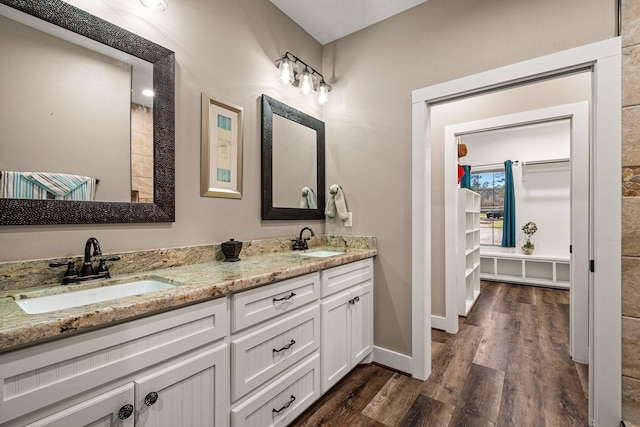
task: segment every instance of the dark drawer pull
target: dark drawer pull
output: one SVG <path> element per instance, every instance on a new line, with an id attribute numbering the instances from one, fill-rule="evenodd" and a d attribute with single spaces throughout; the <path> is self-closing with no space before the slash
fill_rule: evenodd
<path id="1" fill-rule="evenodd" d="M 283 406 L 279 409 L 272 409 L 273 413 L 279 413 L 290 406 L 296 399 L 294 395 L 291 395 L 290 400 Z"/>
<path id="2" fill-rule="evenodd" d="M 355 302 L 358 302 L 359 300 L 359 296 L 357 296 L 354 298 Z"/>
<path id="3" fill-rule="evenodd" d="M 290 343 L 279 349 L 273 349 L 274 354 L 275 353 L 278 353 L 282 351 L 286 350 L 292 347 L 296 342 L 296 341 L 292 339 L 290 342 Z"/>
<path id="4" fill-rule="evenodd" d="M 352 305 L 355 304 L 355 299 L 350 299 L 349 301 L 348 299 L 348 304 Z"/>
<path id="5" fill-rule="evenodd" d="M 284 297 L 280 298 L 273 298 L 273 301 L 276 302 L 281 301 L 288 300 L 295 296 L 296 294 L 293 292 L 290 293 L 290 294 Z"/>

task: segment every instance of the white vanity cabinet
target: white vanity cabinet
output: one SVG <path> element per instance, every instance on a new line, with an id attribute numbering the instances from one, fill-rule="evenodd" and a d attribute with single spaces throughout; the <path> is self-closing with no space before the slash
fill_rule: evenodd
<path id="1" fill-rule="evenodd" d="M 26 426 L 123 426 L 127 427 L 222 426 L 287 426 L 350 370 L 373 352 L 373 260 L 366 259 L 240 292 L 224 297 L 33 346 L 0 354 L 0 426 Z"/>
<path id="2" fill-rule="evenodd" d="M 373 351 L 373 261 L 368 259 L 322 271 L 322 283 L 323 297 L 321 301 L 321 390 L 323 394 L 334 385 L 352 369 Z"/>
<path id="3" fill-rule="evenodd" d="M 228 334 L 227 298 L 222 298 L 106 328 L 0 355 L 0 424 L 11 426 L 36 425 L 40 426 L 113 425 L 137 426 L 190 425 L 224 426 L 228 424 L 228 346 L 225 339 Z"/>
<path id="4" fill-rule="evenodd" d="M 320 345 L 320 310 L 318 302 L 320 294 L 320 273 L 312 273 L 267 286 L 232 295 L 231 314 L 234 333 L 231 339 L 231 398 L 233 405 L 231 412 L 231 425 L 236 426 L 285 426 L 320 397 L 318 350 Z"/>

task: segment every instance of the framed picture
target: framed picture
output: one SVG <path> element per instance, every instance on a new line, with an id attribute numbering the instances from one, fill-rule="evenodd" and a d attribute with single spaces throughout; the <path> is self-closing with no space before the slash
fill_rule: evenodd
<path id="1" fill-rule="evenodd" d="M 243 108 L 225 103 L 210 97 L 203 93 L 202 98 L 201 186 L 201 196 L 242 199 L 242 122 Z"/>

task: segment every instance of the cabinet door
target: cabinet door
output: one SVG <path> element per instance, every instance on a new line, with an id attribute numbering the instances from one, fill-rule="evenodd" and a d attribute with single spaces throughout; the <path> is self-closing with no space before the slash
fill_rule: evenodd
<path id="1" fill-rule="evenodd" d="M 27 425 L 27 427 L 61 427 L 80 426 L 103 427 L 134 427 L 133 405 L 134 401 L 134 387 L 132 382 L 126 385 L 115 389 L 53 414 L 36 422 Z M 124 419 L 119 418 L 119 413 Z"/>
<path id="2" fill-rule="evenodd" d="M 228 344 L 223 344 L 165 367 L 143 378 L 135 380 L 136 410 L 136 426 L 165 426 L 169 427 L 182 426 L 226 426 L 229 420 L 228 381 Z"/>
<path id="3" fill-rule="evenodd" d="M 348 329 L 351 293 L 348 290 L 326 299 L 321 302 L 321 391 L 323 394 L 343 377 L 350 369 L 350 357 L 351 337 Z"/>
<path id="4" fill-rule="evenodd" d="M 373 349 L 373 287 L 371 281 L 367 285 L 355 287 L 350 293 L 352 302 L 349 307 L 349 311 L 350 323 L 349 328 L 351 336 L 350 357 L 351 357 L 350 364 L 353 367 L 365 358 Z"/>

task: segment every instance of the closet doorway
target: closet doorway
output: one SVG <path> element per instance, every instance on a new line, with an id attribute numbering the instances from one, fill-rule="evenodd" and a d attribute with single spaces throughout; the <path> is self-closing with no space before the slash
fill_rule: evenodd
<path id="1" fill-rule="evenodd" d="M 590 366 L 589 397 L 589 424 L 610 425 L 618 423 L 621 416 L 621 211 L 620 195 L 621 173 L 621 42 L 619 37 L 592 44 L 413 91 L 412 96 L 412 354 L 412 371 L 414 377 L 424 379 L 430 374 L 432 260 L 436 261 L 438 256 L 444 257 L 444 248 L 434 246 L 432 237 L 445 231 L 432 228 L 432 217 L 444 220 L 444 204 L 432 203 L 433 158 L 443 160 L 444 142 L 432 140 L 431 108 L 436 104 L 487 93 L 581 71 L 590 72 L 593 97 L 590 110 L 590 133 L 592 150 L 589 154 L 592 168 L 590 195 L 592 254 L 596 267 L 589 272 L 591 287 L 589 291 L 589 362 Z"/>
<path id="2" fill-rule="evenodd" d="M 573 361 L 588 364 L 588 267 L 590 251 L 589 192 L 589 109 L 587 101 L 579 102 L 453 125 L 445 126 L 445 210 L 446 302 L 454 298 L 460 287 L 458 248 L 449 242 L 459 242 L 457 184 L 456 186 L 457 142 L 467 143 L 469 152 L 466 158 L 459 159 L 460 163 L 470 165 L 472 188 L 489 186 L 478 182 L 487 172 L 500 171 L 495 175 L 504 181 L 504 160 L 512 160 L 513 187 L 515 191 L 515 216 L 512 220 L 516 247 L 506 248 L 501 247 L 504 221 L 503 203 L 499 200 L 490 212 L 483 211 L 481 218 L 486 215 L 481 225 L 479 265 L 481 278 L 492 279 L 535 285 L 558 287 L 570 290 L 570 350 Z M 526 242 L 521 227 L 532 219 L 539 228 L 536 253 L 532 256 L 524 255 L 520 248 Z M 589 73 L 570 77 L 578 82 L 559 79 L 555 84 L 566 83 L 569 91 L 576 91 L 576 98 L 590 99 Z M 453 312 L 446 318 L 457 329 L 458 316 L 466 313 Z M 496 190 L 495 198 L 500 198 L 500 192 Z M 539 91 L 545 89 L 537 82 Z M 447 315 L 450 309 L 447 303 Z"/>

